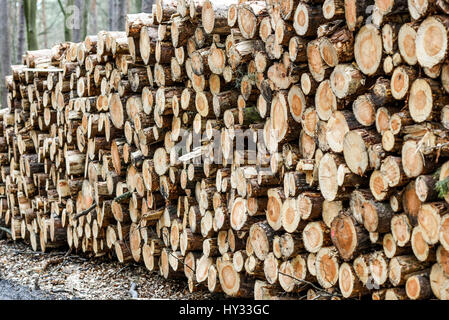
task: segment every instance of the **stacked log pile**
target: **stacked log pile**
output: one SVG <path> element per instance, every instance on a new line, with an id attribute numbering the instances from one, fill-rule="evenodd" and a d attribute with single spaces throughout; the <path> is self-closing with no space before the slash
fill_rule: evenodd
<path id="1" fill-rule="evenodd" d="M 26 52 L 23 65 L 12 67 L 13 75 L 7 78 L 9 109 L 1 115 L 0 160 L 2 182 L 0 208 L 2 225 L 10 229 L 12 240 L 22 239 L 38 250 L 67 246 L 75 252 L 111 256 L 124 263 L 134 261 L 167 278 L 187 278 L 189 290 L 208 290 L 234 296 L 261 299 L 333 299 L 369 297 L 375 299 L 449 299 L 449 75 L 448 48 L 449 4 L 444 0 L 433 1 L 279 0 L 253 1 L 157 0 L 152 14 L 128 14 L 126 31 L 101 32 L 80 43 L 65 43 L 48 50 Z"/>

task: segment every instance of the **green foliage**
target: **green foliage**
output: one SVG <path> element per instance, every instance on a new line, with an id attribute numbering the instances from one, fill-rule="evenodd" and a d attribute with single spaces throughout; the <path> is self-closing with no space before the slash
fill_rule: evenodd
<path id="1" fill-rule="evenodd" d="M 448 177 L 440 181 L 438 181 L 435 185 L 435 189 L 438 193 L 439 198 L 444 198 L 449 192 L 449 177 Z"/>

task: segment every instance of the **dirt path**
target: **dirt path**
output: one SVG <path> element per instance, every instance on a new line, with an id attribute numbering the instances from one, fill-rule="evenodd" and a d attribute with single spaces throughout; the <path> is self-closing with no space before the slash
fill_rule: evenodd
<path id="1" fill-rule="evenodd" d="M 181 281 L 167 280 L 155 273 L 151 274 L 144 266 L 133 264 L 125 265 L 99 258 L 92 258 L 73 255 L 66 255 L 66 252 L 55 252 L 45 253 L 33 252 L 26 244 L 2 240 L 0 244 L 0 299 L 116 299 L 187 299 L 191 300 L 208 299 L 223 299 L 224 295 L 210 294 L 207 290 L 193 293 L 188 292 L 187 281 Z"/>

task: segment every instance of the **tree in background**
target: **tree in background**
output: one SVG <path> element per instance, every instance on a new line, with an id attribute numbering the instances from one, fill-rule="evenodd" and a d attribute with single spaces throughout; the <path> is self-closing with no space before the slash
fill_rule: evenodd
<path id="1" fill-rule="evenodd" d="M 22 60 L 22 56 L 24 52 L 25 40 L 25 27 L 26 27 L 24 7 L 24 0 L 19 0 L 19 4 L 18 13 L 19 16 L 18 21 L 17 45 L 16 58 L 16 64 L 20 64 Z"/>
<path id="2" fill-rule="evenodd" d="M 1 56 L 0 60 L 1 64 L 0 66 L 1 70 L 0 78 L 0 87 L 2 102 L 2 108 L 5 108 L 7 105 L 7 90 L 5 82 L 5 76 L 10 74 L 10 63 L 11 65 L 9 30 L 8 1 L 0 1 L 0 27 L 2 30 L 0 33 L 0 51 Z"/>
<path id="3" fill-rule="evenodd" d="M 108 0 L 108 26 L 109 31 L 112 31 L 114 28 L 114 11 L 115 1 L 113 0 Z"/>
<path id="4" fill-rule="evenodd" d="M 88 26 L 89 14 L 90 0 L 83 0 L 82 16 L 81 29 L 81 40 L 83 40 L 86 38 L 87 34 Z"/>
<path id="5" fill-rule="evenodd" d="M 133 12 L 136 13 L 140 13 L 142 10 L 142 0 L 136 0 L 134 1 L 134 5 Z"/>
<path id="6" fill-rule="evenodd" d="M 64 40 L 67 41 L 72 41 L 72 30 L 69 25 L 69 19 L 71 18 L 71 14 L 72 13 L 65 9 L 70 6 L 73 6 L 73 0 L 67 0 L 66 3 L 66 7 L 62 2 L 62 0 L 58 0 L 58 3 L 61 11 L 64 17 Z"/>
<path id="7" fill-rule="evenodd" d="M 126 26 L 125 27 L 126 22 L 127 8 L 127 2 L 123 0 L 122 1 L 118 0 L 118 17 L 117 22 L 118 20 L 117 30 L 125 30 Z"/>
<path id="8" fill-rule="evenodd" d="M 97 5 L 97 1 L 95 0 L 91 0 L 89 14 L 90 12 L 89 27 L 89 34 L 97 34 L 98 32 Z"/>
<path id="9" fill-rule="evenodd" d="M 36 28 L 37 0 L 24 0 L 24 9 L 26 24 L 28 50 L 38 50 L 38 45 Z M 2 3 L 7 1 L 1 1 Z"/>
<path id="10" fill-rule="evenodd" d="M 147 13 L 151 13 L 152 11 L 152 7 L 155 2 L 154 0 L 141 0 L 142 4 L 141 6 L 142 10 L 140 11 Z"/>
<path id="11" fill-rule="evenodd" d="M 46 13 L 45 6 L 45 2 L 46 1 L 42 0 L 41 10 L 42 16 L 43 38 L 44 36 L 44 47 L 47 48 L 48 48 L 48 43 L 47 26 Z"/>

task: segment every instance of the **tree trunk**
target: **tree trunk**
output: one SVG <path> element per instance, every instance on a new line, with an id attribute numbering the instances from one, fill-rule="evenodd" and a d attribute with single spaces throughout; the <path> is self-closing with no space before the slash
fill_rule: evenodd
<path id="1" fill-rule="evenodd" d="M 27 36 L 28 50 L 37 50 L 38 48 L 37 33 L 36 21 L 37 7 L 37 2 L 32 0 L 24 0 L 24 8 L 26 23 L 27 32 Z"/>
<path id="2" fill-rule="evenodd" d="M 125 29 L 126 19 L 127 9 L 126 2 L 124 1 L 119 1 L 118 19 L 118 30 L 123 30 Z"/>
<path id="3" fill-rule="evenodd" d="M 72 31 L 73 41 L 76 42 L 81 42 L 81 27 L 83 23 L 82 19 L 83 15 L 82 16 L 84 5 L 84 0 L 75 0 L 74 4 L 77 9 L 76 10 L 74 14 L 77 15 L 74 20 L 76 21 L 73 25 Z"/>
<path id="4" fill-rule="evenodd" d="M 2 31 L 0 35 L 1 60 L 1 64 L 0 66 L 1 70 L 0 83 L 0 94 L 2 99 L 1 102 L 1 108 L 7 108 L 7 96 L 8 90 L 4 79 L 6 75 L 9 75 L 10 71 L 11 58 L 10 51 L 9 27 L 9 23 L 8 2 L 3 0 L 0 5 L 0 23 Z"/>
<path id="5" fill-rule="evenodd" d="M 147 13 L 151 13 L 152 11 L 153 4 L 155 4 L 155 0 L 140 0 L 141 6 L 141 12 Z"/>
<path id="6" fill-rule="evenodd" d="M 22 56 L 24 52 L 25 40 L 25 33 L 26 23 L 25 19 L 24 2 L 26 0 L 20 0 L 19 5 L 18 12 L 19 16 L 18 23 L 17 42 L 16 63 L 16 64 L 20 64 L 22 60 Z"/>
<path id="7" fill-rule="evenodd" d="M 46 12 L 45 1 L 42 1 L 42 6 L 41 10 L 42 18 L 42 26 L 43 30 L 44 46 L 46 48 L 48 48 L 48 38 L 47 25 Z"/>
<path id="8" fill-rule="evenodd" d="M 98 25 L 97 6 L 97 0 L 89 0 L 91 1 L 90 8 L 90 19 L 88 19 L 89 21 L 89 34 L 97 34 L 98 30 Z"/>

